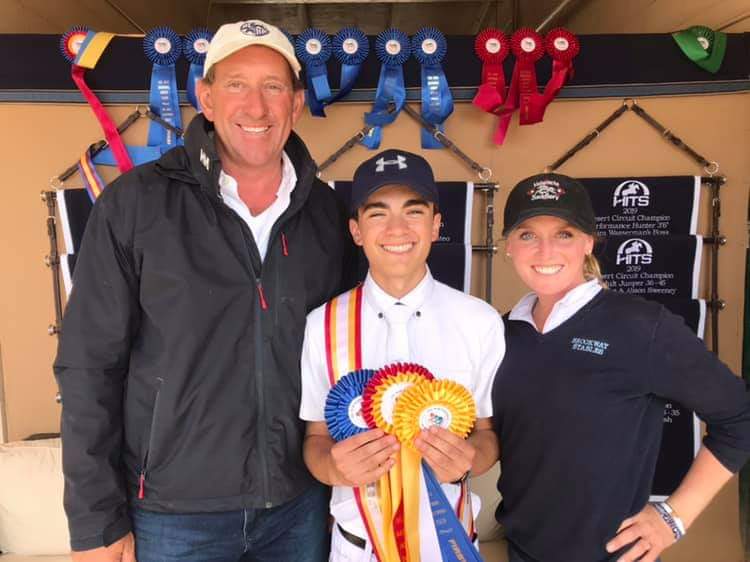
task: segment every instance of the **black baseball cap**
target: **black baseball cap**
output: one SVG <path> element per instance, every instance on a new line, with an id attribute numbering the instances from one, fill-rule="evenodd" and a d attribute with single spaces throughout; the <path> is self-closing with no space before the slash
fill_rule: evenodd
<path id="1" fill-rule="evenodd" d="M 430 165 L 423 157 L 403 150 L 390 149 L 381 152 L 362 163 L 355 171 L 352 186 L 352 193 L 350 209 L 353 214 L 365 203 L 366 199 L 380 188 L 389 185 L 405 185 L 423 197 L 427 202 L 439 203 L 438 191 Z"/>
<path id="2" fill-rule="evenodd" d="M 523 179 L 511 191 L 505 206 L 502 236 L 506 236 L 522 222 L 534 216 L 554 216 L 565 220 L 587 234 L 595 234 L 596 230 L 595 213 L 586 188 L 577 180 L 568 176 L 552 173 L 543 173 Z"/>

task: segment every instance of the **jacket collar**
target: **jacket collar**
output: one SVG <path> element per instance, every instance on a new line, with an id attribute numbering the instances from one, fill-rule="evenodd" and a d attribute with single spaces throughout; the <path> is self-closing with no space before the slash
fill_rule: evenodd
<path id="1" fill-rule="evenodd" d="M 217 197 L 220 191 L 219 178 L 222 167 L 216 146 L 215 135 L 213 124 L 200 112 L 193 119 L 186 129 L 184 151 L 173 150 L 165 154 L 157 163 L 157 170 L 165 176 L 189 183 L 198 184 L 211 195 Z M 303 204 L 309 194 L 316 176 L 317 167 L 301 138 L 293 130 L 284 148 L 294 166 L 297 177 L 297 183 L 292 195 L 290 210 L 294 210 Z"/>

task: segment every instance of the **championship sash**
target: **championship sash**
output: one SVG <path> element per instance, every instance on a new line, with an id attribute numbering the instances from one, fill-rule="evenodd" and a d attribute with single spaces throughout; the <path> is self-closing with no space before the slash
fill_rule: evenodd
<path id="1" fill-rule="evenodd" d="M 98 33 L 82 27 L 75 27 L 61 36 L 60 45 L 63 56 L 72 63 L 71 76 L 77 87 L 86 100 L 100 124 L 120 172 L 124 173 L 133 167 L 132 162 L 116 126 L 98 98 L 88 86 L 85 81 L 86 70 L 95 68 L 101 56 L 115 35 L 111 33 Z"/>

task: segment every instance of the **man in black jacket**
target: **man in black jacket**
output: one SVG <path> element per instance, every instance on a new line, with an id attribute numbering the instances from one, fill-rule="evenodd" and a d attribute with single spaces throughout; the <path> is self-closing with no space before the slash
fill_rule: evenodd
<path id="1" fill-rule="evenodd" d="M 345 217 L 333 191 L 316 179 L 316 167 L 302 141 L 291 130 L 302 111 L 305 99 L 299 80 L 300 67 L 288 38 L 274 26 L 256 20 L 223 25 L 211 42 L 198 92 L 203 110 L 188 127 L 184 147 L 174 149 L 155 162 L 139 166 L 112 183 L 97 201 L 88 223 L 67 308 L 55 368 L 63 400 L 62 427 L 66 506 L 75 561 L 210 560 L 316 561 L 326 558 L 327 493 L 309 474 L 302 460 L 304 425 L 297 417 L 300 394 L 299 361 L 306 313 L 344 289 L 349 248 Z"/>

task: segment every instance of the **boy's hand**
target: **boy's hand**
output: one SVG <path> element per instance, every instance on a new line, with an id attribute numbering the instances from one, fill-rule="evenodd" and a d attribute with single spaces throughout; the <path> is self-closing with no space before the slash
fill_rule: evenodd
<path id="1" fill-rule="evenodd" d="M 348 485 L 353 487 L 368 484 L 376 481 L 392 467 L 395 462 L 393 456 L 399 449 L 400 445 L 394 436 L 386 434 L 381 429 L 374 429 L 359 434 L 339 442 L 332 446 L 330 450 L 332 465 L 338 477 L 336 484 Z"/>
<path id="2" fill-rule="evenodd" d="M 462 478 L 464 474 L 471 469 L 476 453 L 475 447 L 468 441 L 441 427 L 434 426 L 428 429 L 423 430 L 415 440 L 415 446 L 432 469 L 440 482 L 453 482 Z"/>

